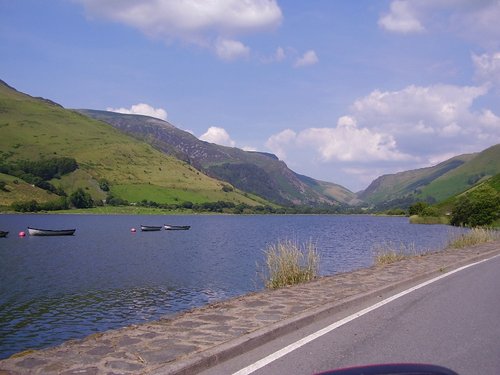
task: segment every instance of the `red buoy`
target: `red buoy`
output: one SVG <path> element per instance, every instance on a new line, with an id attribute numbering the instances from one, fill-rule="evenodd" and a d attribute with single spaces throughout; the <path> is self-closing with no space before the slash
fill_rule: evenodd
<path id="1" fill-rule="evenodd" d="M 24 231 L 20 231 L 22 232 L 19 232 L 18 236 L 19 234 L 19 237 L 25 237 L 26 233 Z"/>
<path id="2" fill-rule="evenodd" d="M 135 234 L 136 230 L 135 228 L 131 228 L 131 230 L 130 230 L 133 234 L 134 232 Z"/>

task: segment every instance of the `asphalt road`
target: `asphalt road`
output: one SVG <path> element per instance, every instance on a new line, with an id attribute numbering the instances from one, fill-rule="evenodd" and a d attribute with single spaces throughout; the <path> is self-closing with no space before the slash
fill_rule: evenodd
<path id="1" fill-rule="evenodd" d="M 323 335 L 254 371 L 247 367 L 287 346 L 332 324 L 357 311 L 347 311 L 290 334 L 202 373 L 203 375 L 226 374 L 269 374 L 310 374 L 331 369 L 372 363 L 409 362 L 433 363 L 450 368 L 462 375 L 471 374 L 500 375 L 500 256 L 451 275 L 408 294 L 347 323 Z M 358 310 L 367 307 L 361 305 Z"/>

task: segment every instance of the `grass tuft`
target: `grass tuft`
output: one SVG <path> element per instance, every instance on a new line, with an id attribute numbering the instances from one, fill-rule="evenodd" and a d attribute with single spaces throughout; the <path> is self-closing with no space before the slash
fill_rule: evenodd
<path id="1" fill-rule="evenodd" d="M 453 248 L 457 249 L 474 246 L 479 244 L 496 241 L 500 239 L 500 231 L 492 229 L 474 228 L 467 232 L 451 238 L 448 245 L 448 248 Z"/>
<path id="2" fill-rule="evenodd" d="M 265 286 L 270 289 L 274 289 L 306 282 L 312 280 L 317 277 L 319 268 L 319 262 L 320 258 L 317 250 L 315 244 L 310 241 L 300 246 L 297 241 L 287 240 L 282 240 L 270 245 L 265 250 L 266 265 L 263 274 Z"/>
<path id="3" fill-rule="evenodd" d="M 375 265 L 385 265 L 397 262 L 404 259 L 414 256 L 419 255 L 415 247 L 415 243 L 411 243 L 407 245 L 400 243 L 398 246 L 391 242 L 380 244 L 376 244 L 374 247 L 374 261 Z"/>

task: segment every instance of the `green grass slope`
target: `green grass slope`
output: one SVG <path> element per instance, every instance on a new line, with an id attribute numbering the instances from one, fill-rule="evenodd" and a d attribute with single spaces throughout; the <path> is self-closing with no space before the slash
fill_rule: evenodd
<path id="1" fill-rule="evenodd" d="M 500 173 L 500 143 L 487 149 L 479 153 L 473 158 L 462 165 L 437 178 L 428 185 L 422 188 L 419 196 L 424 200 L 428 197 L 432 197 L 437 201 L 441 201 L 449 197 L 465 191 L 476 184 L 478 182 Z"/>
<path id="2" fill-rule="evenodd" d="M 440 202 L 463 192 L 480 182 L 490 177 L 500 173 L 500 143 L 478 153 L 457 156 L 432 167 L 413 170 L 382 176 L 373 181 L 367 189 L 359 194 L 358 197 L 378 208 L 384 208 L 407 207 L 417 201 L 426 201 L 432 203 Z"/>
<path id="3" fill-rule="evenodd" d="M 37 201 L 40 203 L 44 203 L 53 200 L 56 196 L 49 192 L 34 186 L 23 181 L 16 177 L 0 173 L 0 179 L 5 185 L 3 189 L 0 189 L 0 207 L 5 207 L 9 206 L 14 202 L 27 200 L 28 197 Z"/>
<path id="4" fill-rule="evenodd" d="M 440 177 L 461 166 L 474 158 L 474 154 L 457 156 L 432 167 L 406 171 L 394 174 L 380 176 L 369 185 L 367 189 L 357 195 L 360 199 L 376 206 L 382 204 L 386 204 L 390 205 L 392 201 L 394 206 L 407 204 L 408 205 L 415 201 L 422 199 L 422 189 Z"/>
<path id="5" fill-rule="evenodd" d="M 237 191 L 222 191 L 223 184 L 217 180 L 204 175 L 187 164 L 158 151 L 149 145 L 127 135 L 100 121 L 94 120 L 77 112 L 68 110 L 48 100 L 33 97 L 19 92 L 0 81 L 0 161 L 11 162 L 18 160 L 37 160 L 60 156 L 73 157 L 78 163 L 80 169 L 59 180 L 52 181 L 54 185 L 62 186 L 69 193 L 79 187 L 84 187 L 98 199 L 105 195 L 98 187 L 97 181 L 103 177 L 110 182 L 112 191 L 117 193 L 123 198 L 131 201 L 160 198 L 161 203 L 175 203 L 189 197 L 192 201 L 201 202 L 222 200 L 255 205 L 255 200 Z M 24 198 L 33 199 L 30 193 L 23 194 L 18 186 L 9 184 L 10 192 L 2 192 L 0 196 L 3 204 Z"/>
<path id="6" fill-rule="evenodd" d="M 461 192 L 446 199 L 437 204 L 436 207 L 441 213 L 450 213 L 456 202 L 459 197 L 480 187 L 485 185 L 489 186 L 500 193 L 500 173 L 497 174 L 488 178 L 484 178 L 484 179 L 465 191 Z"/>

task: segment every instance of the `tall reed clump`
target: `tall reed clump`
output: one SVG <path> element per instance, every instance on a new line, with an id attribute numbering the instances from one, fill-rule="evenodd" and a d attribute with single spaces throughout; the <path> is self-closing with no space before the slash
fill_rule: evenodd
<path id="1" fill-rule="evenodd" d="M 291 240 L 281 240 L 276 243 L 268 246 L 265 251 L 265 263 L 263 275 L 265 286 L 270 289 L 274 289 L 297 284 L 312 280 L 318 275 L 320 257 L 315 245 L 311 240 L 301 246 L 297 241 Z"/>
<path id="2" fill-rule="evenodd" d="M 407 245 L 402 243 L 398 246 L 391 242 L 380 244 L 376 244 L 374 247 L 374 261 L 375 265 L 385 265 L 393 263 L 407 258 L 418 254 L 414 242 Z"/>
<path id="3" fill-rule="evenodd" d="M 457 249 L 462 248 L 469 247 L 484 243 L 500 240 L 500 231 L 492 229 L 478 228 L 473 228 L 467 232 L 451 238 L 449 242 L 448 247 Z"/>

